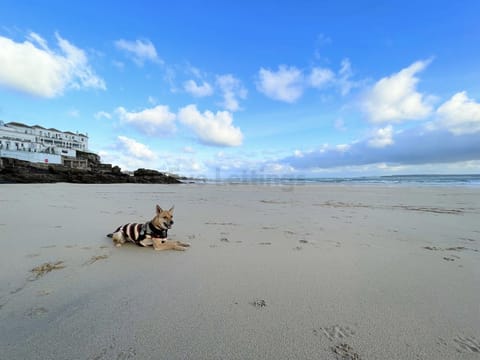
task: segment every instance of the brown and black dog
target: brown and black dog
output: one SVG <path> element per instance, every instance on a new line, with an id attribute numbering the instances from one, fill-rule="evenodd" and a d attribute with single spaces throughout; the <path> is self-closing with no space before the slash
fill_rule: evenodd
<path id="1" fill-rule="evenodd" d="M 106 236 L 111 237 L 116 247 L 120 247 L 127 242 L 131 242 L 139 246 L 152 246 L 156 250 L 178 250 L 182 251 L 187 249 L 190 245 L 190 244 L 178 241 L 168 240 L 167 233 L 174 223 L 173 218 L 173 206 L 168 210 L 164 210 L 158 205 L 156 205 L 156 214 L 151 221 L 144 223 L 128 223 L 119 227 L 112 233 Z"/>

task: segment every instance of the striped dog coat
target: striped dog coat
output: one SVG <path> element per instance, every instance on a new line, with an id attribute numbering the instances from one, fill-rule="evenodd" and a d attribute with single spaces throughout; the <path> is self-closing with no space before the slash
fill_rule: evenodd
<path id="1" fill-rule="evenodd" d="M 160 238 L 164 239 L 167 238 L 167 229 L 158 229 L 151 224 L 151 221 L 143 224 L 139 223 L 129 223 L 121 226 L 116 229 L 115 233 L 120 231 L 124 234 L 126 239 L 131 242 L 139 246 L 145 246 L 141 241 L 145 239 L 147 235 L 153 238 Z"/>

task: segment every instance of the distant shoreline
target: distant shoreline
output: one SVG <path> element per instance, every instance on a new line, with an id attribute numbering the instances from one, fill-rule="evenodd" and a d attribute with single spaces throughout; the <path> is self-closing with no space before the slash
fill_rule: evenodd
<path id="1" fill-rule="evenodd" d="M 294 177 L 269 176 L 261 177 L 235 176 L 217 179 L 189 179 L 195 183 L 218 184 L 242 184 L 265 185 L 296 185 L 319 184 L 333 184 L 356 185 L 382 185 L 391 186 L 395 185 L 414 186 L 455 186 L 480 187 L 480 174 L 463 174 L 441 175 L 436 174 L 434 175 L 388 175 L 360 177 L 338 177 L 324 178 Z"/>

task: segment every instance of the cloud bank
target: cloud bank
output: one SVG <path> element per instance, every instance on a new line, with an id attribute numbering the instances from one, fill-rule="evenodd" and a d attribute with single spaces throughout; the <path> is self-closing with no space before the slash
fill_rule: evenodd
<path id="1" fill-rule="evenodd" d="M 445 129 L 439 129 L 430 130 L 423 127 L 419 127 L 395 133 L 394 134 L 390 126 L 376 133 L 372 137 L 352 143 L 347 147 L 341 149 L 336 146 L 327 146 L 315 151 L 305 152 L 298 156 L 292 156 L 280 159 L 279 163 L 289 165 L 298 170 L 306 170 L 325 169 L 339 167 L 365 165 L 383 163 L 391 165 L 412 165 L 457 162 L 473 160 L 478 160 L 480 152 L 480 143 L 478 135 L 472 133 L 468 134 L 456 135 Z"/>

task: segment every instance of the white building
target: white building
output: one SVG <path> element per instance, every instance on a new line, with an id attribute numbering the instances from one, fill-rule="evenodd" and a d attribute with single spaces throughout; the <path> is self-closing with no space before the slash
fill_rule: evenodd
<path id="1" fill-rule="evenodd" d="M 88 136 L 81 133 L 63 132 L 53 128 L 47 129 L 38 125 L 30 126 L 16 122 L 3 123 L 0 119 L 0 157 L 6 157 L 15 158 L 32 162 L 39 162 L 63 164 L 63 157 L 72 158 L 76 158 L 76 150 L 88 151 Z"/>

